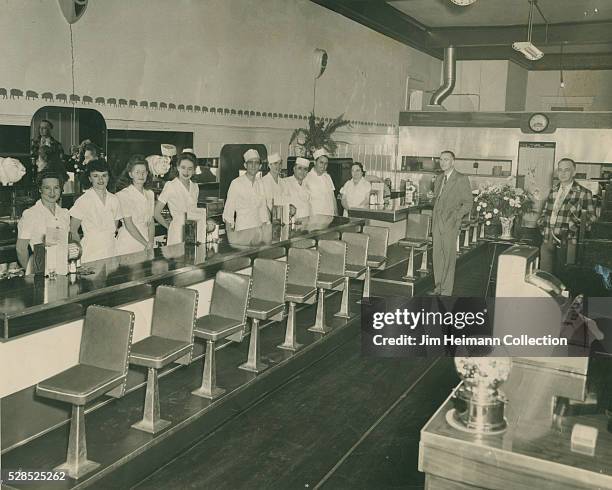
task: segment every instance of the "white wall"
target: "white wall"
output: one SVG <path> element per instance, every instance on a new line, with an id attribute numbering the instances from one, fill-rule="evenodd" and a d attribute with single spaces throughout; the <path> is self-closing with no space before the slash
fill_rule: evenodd
<path id="1" fill-rule="evenodd" d="M 475 61 L 457 61 L 457 75 L 455 87 L 452 94 L 443 102 L 443 106 L 450 111 L 465 111 L 469 112 L 484 111 L 505 111 L 506 91 L 508 75 L 508 62 L 503 60 Z"/>
<path id="2" fill-rule="evenodd" d="M 306 0 L 129 0 L 91 1 L 83 18 L 73 25 L 75 84 L 74 92 L 80 96 L 107 97 L 295 114 L 307 114 L 312 108 L 313 77 L 312 56 L 314 48 L 325 48 L 329 54 L 328 69 L 317 83 L 317 115 L 331 117 L 344 113 L 347 119 L 393 125 L 397 123 L 408 75 L 423 80 L 426 90 L 439 84 L 440 61 L 412 49 Z M 0 88 L 56 93 L 72 93 L 70 31 L 55 0 L 3 0 L 3 14 L 0 18 L 0 42 L 4 49 L 0 61 Z M 212 141 L 222 142 L 287 140 L 291 130 L 305 122 L 281 119 L 214 116 L 183 112 L 94 106 L 106 116 L 109 128 L 171 129 L 180 124 L 183 130 L 197 127 L 195 137 L 196 152 Z M 40 100 L 0 98 L 0 123 L 28 124 L 32 114 L 45 103 Z M 355 125 L 353 140 L 380 141 L 379 136 L 394 132 L 390 127 Z"/>
<path id="3" fill-rule="evenodd" d="M 582 71 L 564 71 L 564 89 L 560 85 L 560 71 L 532 71 L 528 73 L 528 79 L 526 103 L 526 111 L 547 111 L 552 106 L 584 107 L 584 111 L 607 111 L 612 110 L 612 70 L 584 70 Z"/>

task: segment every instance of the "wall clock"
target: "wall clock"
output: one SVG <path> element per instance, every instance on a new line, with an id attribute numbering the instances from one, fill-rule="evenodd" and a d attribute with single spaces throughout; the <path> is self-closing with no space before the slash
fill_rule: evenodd
<path id="1" fill-rule="evenodd" d="M 533 132 L 540 133 L 544 131 L 548 128 L 549 124 L 549 120 L 547 116 L 541 113 L 534 113 L 529 119 L 529 127 Z"/>

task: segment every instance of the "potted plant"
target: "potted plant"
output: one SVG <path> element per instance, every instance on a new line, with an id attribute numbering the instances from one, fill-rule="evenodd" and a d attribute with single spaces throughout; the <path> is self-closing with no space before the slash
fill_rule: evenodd
<path id="1" fill-rule="evenodd" d="M 319 148 L 324 148 L 331 154 L 335 153 L 338 143 L 345 143 L 341 141 L 337 141 L 332 138 L 333 133 L 338 129 L 345 126 L 350 127 L 350 122 L 343 119 L 343 114 L 330 121 L 326 124 L 324 120 L 315 116 L 314 112 L 311 112 L 308 121 L 308 128 L 298 128 L 293 131 L 289 143 L 289 147 L 296 141 L 296 152 L 297 156 L 312 157 L 312 153 Z"/>

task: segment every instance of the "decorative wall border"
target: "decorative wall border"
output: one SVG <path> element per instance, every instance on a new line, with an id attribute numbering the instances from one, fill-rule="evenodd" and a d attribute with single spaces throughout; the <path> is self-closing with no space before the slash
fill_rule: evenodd
<path id="1" fill-rule="evenodd" d="M 210 106 L 142 100 L 138 101 L 134 99 L 110 97 L 93 97 L 89 95 L 83 95 L 60 93 L 54 93 L 47 91 L 39 95 L 38 91 L 13 88 L 0 88 L 0 100 L 25 98 L 26 101 L 40 99 L 50 103 L 55 102 L 82 106 L 95 105 L 106 107 L 163 111 L 174 111 L 196 113 L 204 115 L 213 115 L 232 116 L 250 118 L 288 119 L 299 120 L 308 120 L 308 115 L 301 114 L 259 111 L 248 109 L 240 109 Z M 398 125 L 383 122 L 350 120 L 351 125 L 357 125 L 371 127 L 380 127 L 393 128 Z M 316 118 L 328 122 L 334 119 L 329 117 Z"/>

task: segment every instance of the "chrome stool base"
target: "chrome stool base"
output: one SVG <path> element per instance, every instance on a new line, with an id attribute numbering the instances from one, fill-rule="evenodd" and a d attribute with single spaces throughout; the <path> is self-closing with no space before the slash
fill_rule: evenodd
<path id="1" fill-rule="evenodd" d="M 260 373 L 267 369 L 269 366 L 261 361 L 260 355 L 259 326 L 259 320 L 254 318 L 253 317 L 250 336 L 248 356 L 248 360 L 239 366 L 239 369 L 255 373 Z"/>

